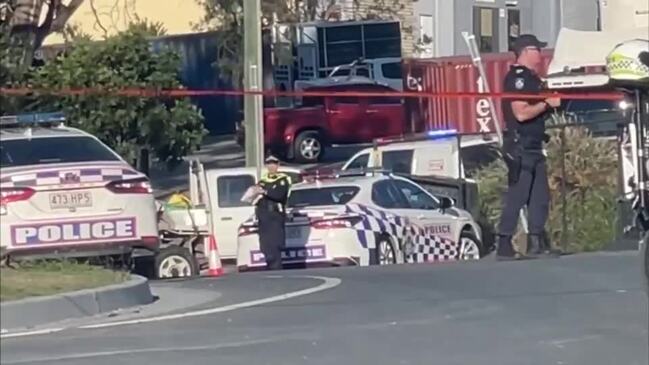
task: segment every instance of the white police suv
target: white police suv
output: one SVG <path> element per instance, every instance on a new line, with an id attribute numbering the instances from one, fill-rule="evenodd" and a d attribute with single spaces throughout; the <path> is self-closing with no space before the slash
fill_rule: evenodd
<path id="1" fill-rule="evenodd" d="M 52 113 L 0 117 L 0 245 L 4 255 L 48 257 L 52 256 L 81 257 L 115 255 L 130 253 L 135 248 L 157 251 L 159 243 L 156 213 L 151 186 L 146 176 L 136 171 L 117 154 L 93 136 L 80 130 L 63 126 L 63 114 Z"/>
<path id="2" fill-rule="evenodd" d="M 467 211 L 453 207 L 450 199 L 436 197 L 409 179 L 385 173 L 375 174 L 371 176 L 342 173 L 330 178 L 311 180 L 305 176 L 305 182 L 292 186 L 289 196 L 286 229 L 286 242 L 282 252 L 283 263 L 292 266 L 329 264 L 338 265 L 354 264 L 361 265 L 432 262 L 480 259 L 485 252 L 480 239 L 481 233 L 480 227 Z M 242 271 L 265 266 L 264 255 L 260 250 L 257 223 L 253 217 L 241 225 L 239 232 L 237 266 Z"/>

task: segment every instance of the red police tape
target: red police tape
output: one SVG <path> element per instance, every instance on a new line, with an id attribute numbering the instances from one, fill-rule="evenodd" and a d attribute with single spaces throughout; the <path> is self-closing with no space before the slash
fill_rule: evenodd
<path id="1" fill-rule="evenodd" d="M 256 90 L 193 89 L 167 89 L 133 88 L 114 89 L 104 88 L 67 88 L 49 89 L 27 88 L 4 88 L 0 89 L 0 95 L 7 96 L 36 96 L 40 95 L 61 96 L 80 96 L 89 95 L 135 97 L 161 97 L 172 98 L 214 96 L 242 96 L 251 95 L 297 97 L 391 97 L 414 98 L 479 98 L 490 97 L 502 99 L 532 99 L 541 100 L 550 97 L 557 97 L 568 100 L 605 100 L 620 101 L 624 99 L 624 94 L 620 92 L 584 93 L 560 93 L 546 92 L 538 94 L 511 93 L 493 92 L 489 93 L 469 92 L 415 92 L 411 91 L 403 92 L 360 92 L 302 91 Z"/>

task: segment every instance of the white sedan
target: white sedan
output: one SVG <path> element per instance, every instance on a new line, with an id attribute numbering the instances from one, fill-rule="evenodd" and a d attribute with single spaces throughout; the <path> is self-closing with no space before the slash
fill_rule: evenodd
<path id="1" fill-rule="evenodd" d="M 155 252 L 159 246 L 156 212 L 151 187 L 146 176 L 136 171 L 117 154 L 93 136 L 80 130 L 63 126 L 61 116 L 45 114 L 2 118 L 0 133 L 0 246 L 3 252 L 14 256 L 100 256 L 130 254 L 135 247 Z"/>
<path id="2" fill-rule="evenodd" d="M 452 207 L 450 199 L 435 197 L 418 185 L 406 178 L 385 174 L 370 176 L 345 176 L 327 180 L 308 181 L 293 186 L 289 195 L 285 245 L 282 254 L 284 264 L 288 266 L 299 266 L 315 264 L 336 265 L 354 264 L 366 265 L 481 259 L 483 252 L 480 228 L 468 212 Z M 239 231 L 237 265 L 239 270 L 243 271 L 265 266 L 264 256 L 260 251 L 256 220 L 254 216 L 240 226 Z"/>

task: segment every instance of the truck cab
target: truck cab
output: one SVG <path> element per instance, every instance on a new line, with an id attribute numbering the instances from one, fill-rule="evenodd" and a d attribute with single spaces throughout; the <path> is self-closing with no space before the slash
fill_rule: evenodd
<path id="1" fill-rule="evenodd" d="M 495 139 L 486 139 L 482 135 L 470 136 L 458 136 L 452 131 L 434 131 L 426 134 L 430 135 L 411 138 L 382 139 L 376 140 L 376 147 L 372 147 L 361 150 L 353 156 L 343 165 L 342 170 L 348 170 L 380 167 L 397 173 L 418 176 L 434 176 L 455 179 L 467 179 L 467 168 L 472 168 L 474 163 L 485 164 L 497 158 L 497 143 Z M 470 153 L 473 157 L 466 159 L 467 164 L 464 157 Z"/>
<path id="2" fill-rule="evenodd" d="M 399 135 L 406 133 L 408 126 L 405 120 L 405 112 L 402 99 L 388 94 L 384 96 L 360 97 L 351 95 L 305 96 L 299 106 L 291 108 L 265 108 L 264 113 L 264 135 L 265 147 L 283 158 L 303 163 L 313 163 L 319 161 L 330 147 L 337 145 L 368 144 L 377 138 Z M 311 87 L 305 91 L 325 95 L 332 93 L 346 93 L 363 92 L 386 93 L 395 92 L 395 90 L 385 86 L 369 82 L 359 82 L 354 84 L 344 83 Z M 244 139 L 245 128 L 241 124 L 238 129 L 237 139 L 241 144 Z"/>

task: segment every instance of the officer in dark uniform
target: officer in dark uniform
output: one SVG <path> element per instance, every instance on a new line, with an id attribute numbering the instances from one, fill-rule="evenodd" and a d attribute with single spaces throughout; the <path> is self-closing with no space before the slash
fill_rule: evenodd
<path id="1" fill-rule="evenodd" d="M 549 138 L 545 132 L 545 120 L 549 111 L 560 106 L 562 100 L 552 97 L 544 100 L 520 99 L 503 99 L 502 105 L 503 113 L 506 123 L 506 131 L 504 135 L 503 152 L 508 168 L 508 190 L 505 197 L 499 228 L 499 238 L 496 258 L 505 260 L 533 258 L 543 255 L 555 256 L 556 252 L 552 251 L 545 235 L 545 225 L 548 215 L 550 198 L 543 144 Z M 504 83 L 504 91 L 511 93 L 536 94 L 542 90 L 542 81 L 538 75 L 542 64 L 541 49 L 548 44 L 539 40 L 533 35 L 526 34 L 520 36 L 513 46 L 517 60 L 506 75 Z M 529 234 L 527 254 L 515 252 L 512 243 L 512 237 L 518 224 L 519 212 L 526 204 L 528 208 Z"/>
<path id="2" fill-rule="evenodd" d="M 288 193 L 291 183 L 290 177 L 282 173 L 278 172 L 279 162 L 277 158 L 270 156 L 265 161 L 268 171 L 261 179 L 259 183 L 262 193 L 261 198 L 257 201 L 256 208 L 256 214 L 259 226 L 259 237 L 261 250 L 265 257 L 267 270 L 277 270 L 282 268 L 281 250 L 285 242 L 285 212 Z"/>

